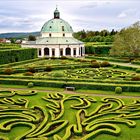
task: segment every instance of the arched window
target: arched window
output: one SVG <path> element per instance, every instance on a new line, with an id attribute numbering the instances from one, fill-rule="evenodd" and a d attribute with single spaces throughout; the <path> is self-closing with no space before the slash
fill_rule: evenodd
<path id="1" fill-rule="evenodd" d="M 63 48 L 61 48 L 60 51 L 60 56 L 63 56 Z"/>
<path id="2" fill-rule="evenodd" d="M 55 54 L 55 49 L 53 47 L 52 51 L 52 55 L 54 58 Z"/>
<path id="3" fill-rule="evenodd" d="M 47 56 L 50 54 L 49 53 L 49 48 L 45 48 L 44 51 L 44 56 L 48 55 Z"/>
<path id="4" fill-rule="evenodd" d="M 81 57 L 83 53 L 82 47 L 81 48 Z"/>
<path id="5" fill-rule="evenodd" d="M 70 48 L 66 48 L 66 55 L 71 55 L 71 49 Z"/>
<path id="6" fill-rule="evenodd" d="M 74 48 L 73 51 L 73 55 L 76 56 L 76 48 Z"/>
<path id="7" fill-rule="evenodd" d="M 41 48 L 39 48 L 38 53 L 40 57 L 41 55 Z"/>
<path id="8" fill-rule="evenodd" d="M 64 26 L 62 26 L 62 31 L 64 31 Z"/>

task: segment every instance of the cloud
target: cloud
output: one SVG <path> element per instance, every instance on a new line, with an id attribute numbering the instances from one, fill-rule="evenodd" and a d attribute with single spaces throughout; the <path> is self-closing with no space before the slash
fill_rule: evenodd
<path id="1" fill-rule="evenodd" d="M 29 31 L 39 31 L 45 22 L 52 18 L 53 18 L 53 13 L 57 4 L 58 4 L 58 8 L 60 12 L 60 17 L 65 20 L 68 21 L 75 31 L 82 30 L 82 29 L 89 30 L 99 30 L 104 28 L 109 29 L 113 28 L 118 29 L 130 25 L 139 20 L 140 16 L 140 11 L 139 13 L 140 5 L 140 1 L 116 0 L 99 0 L 101 1 L 93 0 L 58 0 L 50 0 L 52 1 L 46 0 L 3 0 L 5 1 L 0 1 L 0 32 L 7 32 L 24 31 L 28 32 Z"/>
<path id="2" fill-rule="evenodd" d="M 131 17 L 135 18 L 139 18 L 140 16 L 140 14 L 139 10 L 135 8 L 136 9 L 128 9 L 121 12 L 118 16 L 118 18 L 129 18 Z"/>

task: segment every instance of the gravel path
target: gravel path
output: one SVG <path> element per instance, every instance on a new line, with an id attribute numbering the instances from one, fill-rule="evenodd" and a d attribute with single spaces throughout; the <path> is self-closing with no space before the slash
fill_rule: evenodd
<path id="1" fill-rule="evenodd" d="M 120 94 L 122 95 L 110 94 L 100 94 L 96 93 L 98 94 L 94 93 L 87 93 L 85 94 L 86 91 L 84 92 L 68 91 L 64 90 L 65 91 L 55 91 L 51 90 L 39 89 L 34 89 L 20 88 L 8 88 L 0 87 L 0 90 L 16 90 L 14 91 L 19 90 L 23 91 L 30 90 L 35 90 L 39 92 L 50 92 L 54 93 L 59 92 L 66 94 L 82 94 L 92 96 L 99 97 L 103 97 L 110 96 L 122 98 L 139 98 L 140 100 L 140 96 L 138 96 L 136 95 L 137 96 L 131 95 L 133 96 L 128 95 L 124 95 Z"/>

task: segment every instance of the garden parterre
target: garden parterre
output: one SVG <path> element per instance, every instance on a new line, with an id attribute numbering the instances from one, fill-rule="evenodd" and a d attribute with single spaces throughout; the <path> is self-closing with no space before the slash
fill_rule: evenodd
<path id="1" fill-rule="evenodd" d="M 95 60 L 77 59 L 71 59 L 73 58 L 67 59 L 53 59 L 55 58 L 48 59 L 44 58 L 42 59 L 37 59 L 27 62 L 29 61 L 25 61 L 18 63 L 11 64 L 10 63 L 11 67 L 8 67 L 3 65 L 0 70 L 0 83 L 3 84 L 9 84 L 28 85 L 29 82 L 33 82 L 35 87 L 36 86 L 44 86 L 60 88 L 64 88 L 68 86 L 72 86 L 78 89 L 85 88 L 83 89 L 106 90 L 115 91 L 115 87 L 121 86 L 122 87 L 122 91 L 126 91 L 139 92 L 140 90 L 140 78 L 138 74 L 138 69 L 129 70 L 121 69 L 115 66 L 111 65 L 107 62 L 99 62 Z"/>
<path id="2" fill-rule="evenodd" d="M 48 93 L 44 92 L 40 93 L 35 91 L 16 91 L 6 90 L 4 91 L 0 91 L 0 139 L 5 140 L 54 140 L 93 140 L 91 139 L 100 140 L 112 140 L 119 139 L 123 140 L 140 137 L 139 131 L 140 125 L 139 121 L 140 117 L 140 99 L 124 99 L 113 97 L 105 96 L 107 97 L 97 97 L 85 95 L 66 94 L 58 93 Z"/>

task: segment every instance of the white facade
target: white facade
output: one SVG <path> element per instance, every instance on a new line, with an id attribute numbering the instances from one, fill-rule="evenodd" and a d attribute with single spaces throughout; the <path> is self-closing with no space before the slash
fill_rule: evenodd
<path id="1" fill-rule="evenodd" d="M 22 42 L 22 47 L 35 48 L 38 50 L 38 57 L 60 57 L 64 56 L 73 57 L 81 57 L 85 55 L 85 50 L 84 43 L 72 37 L 73 32 L 72 27 L 65 21 L 60 18 L 60 14 L 58 10 L 56 9 L 54 13 L 54 18 L 50 20 L 44 24 L 41 30 L 41 36 L 37 38 L 37 40 L 36 41 L 32 41 Z"/>
<path id="2" fill-rule="evenodd" d="M 73 57 L 81 57 L 85 55 L 85 49 L 84 45 L 50 45 L 52 44 L 48 45 L 29 45 L 25 44 L 23 45 L 22 43 L 22 47 L 27 48 L 27 47 L 30 48 L 36 48 L 38 51 L 38 57 L 60 57 L 64 56 Z"/>

